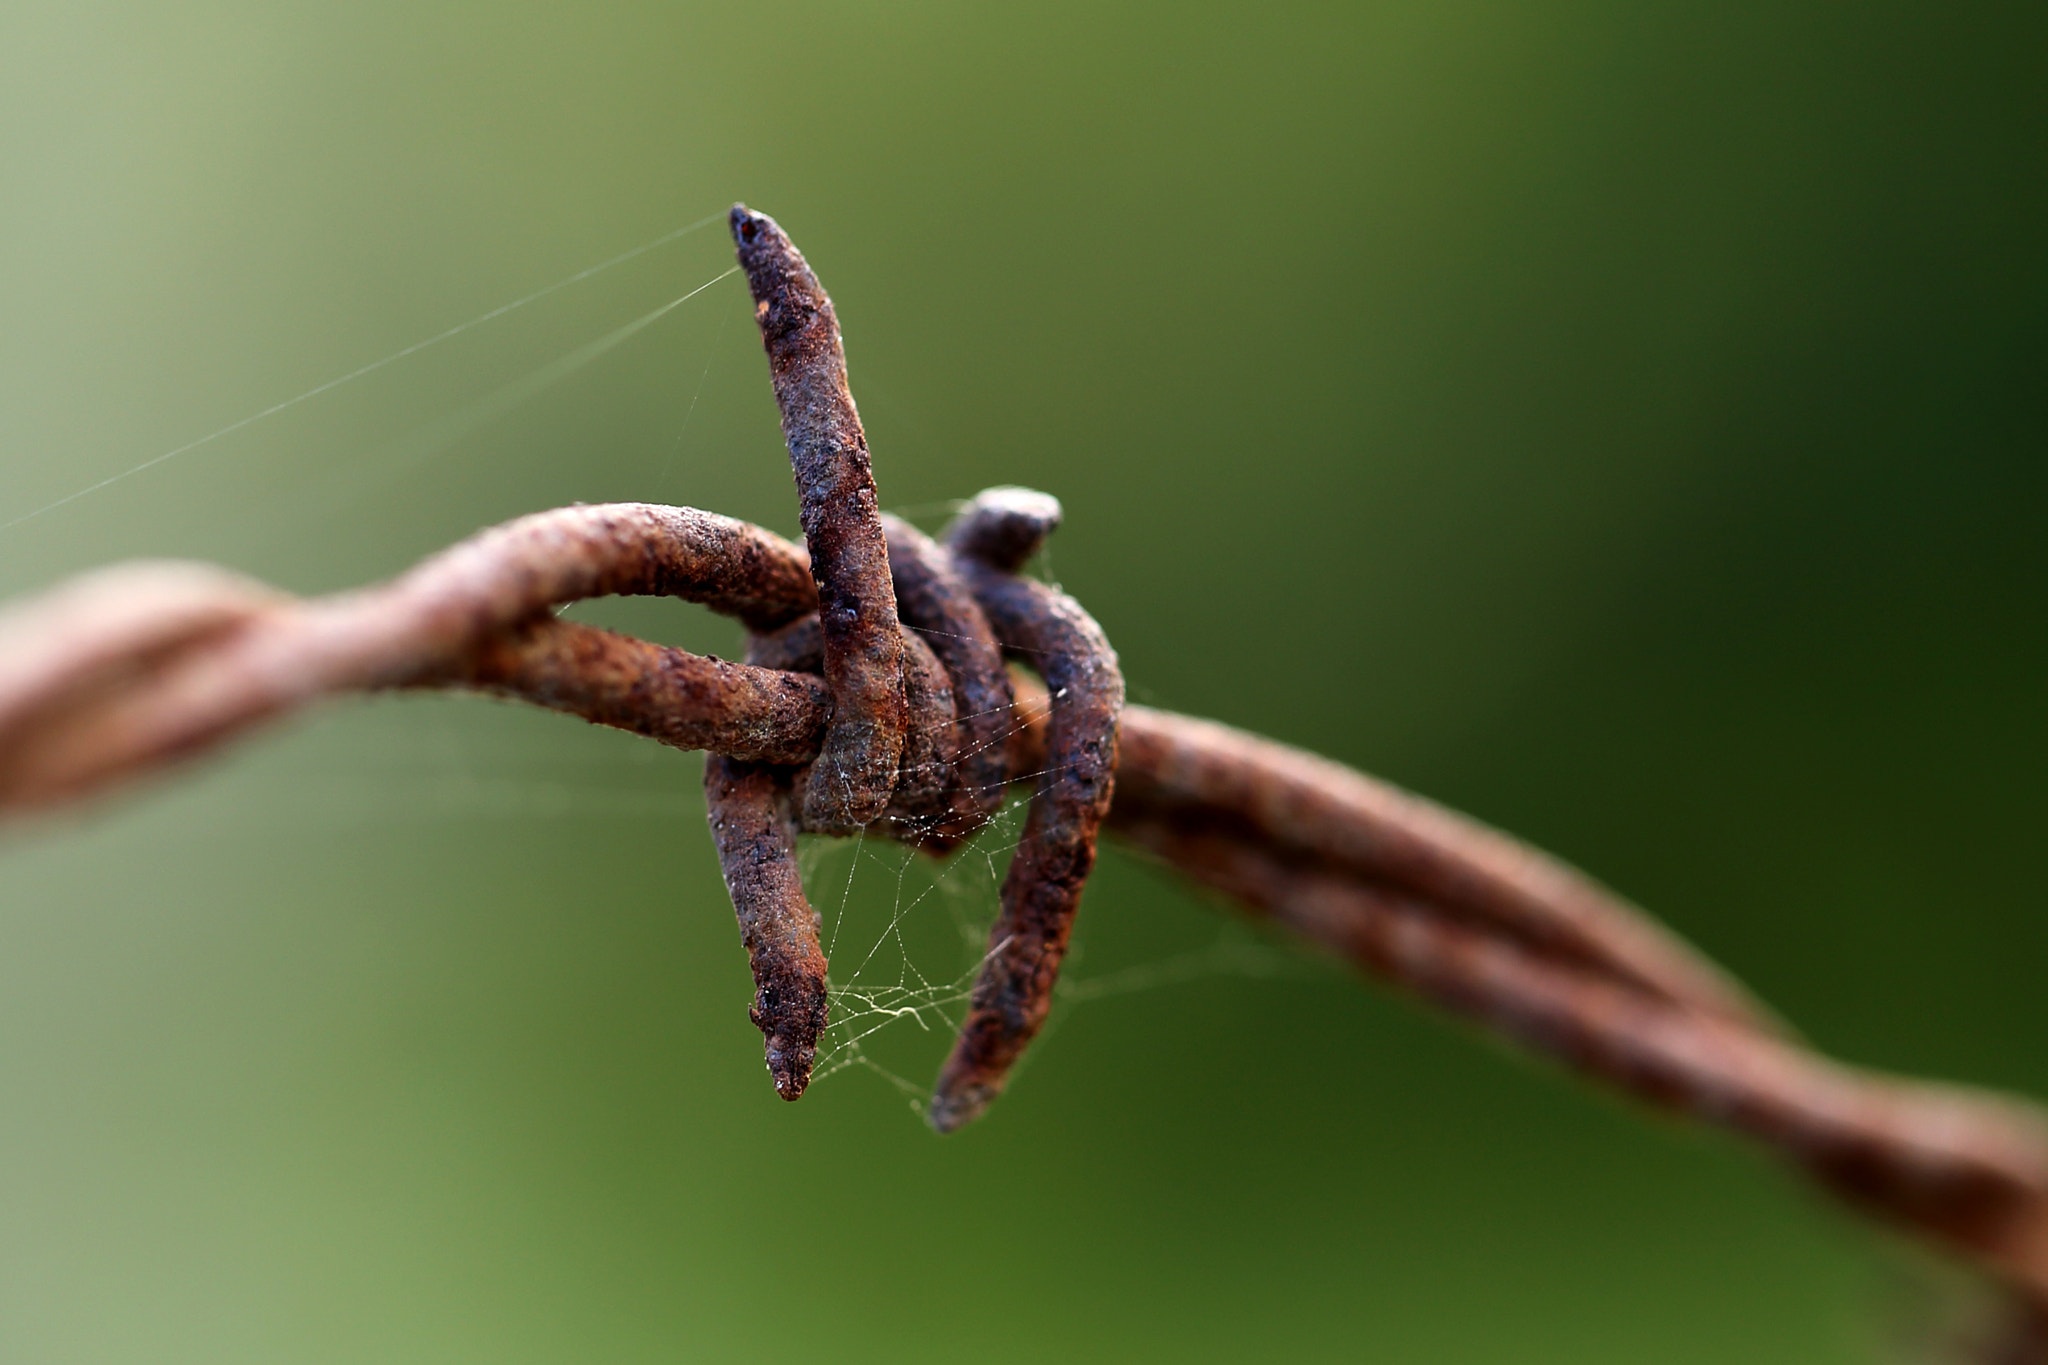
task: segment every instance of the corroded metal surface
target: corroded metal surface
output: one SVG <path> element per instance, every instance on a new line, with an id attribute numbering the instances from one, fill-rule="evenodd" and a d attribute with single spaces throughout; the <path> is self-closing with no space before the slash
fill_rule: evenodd
<path id="1" fill-rule="evenodd" d="M 848 832 L 877 818 L 890 798 L 907 721 L 902 689 L 901 637 L 866 439 L 847 385 L 843 349 L 833 304 L 802 256 L 774 220 L 735 204 L 729 218 L 740 264 L 749 280 L 798 491 L 800 518 L 818 589 L 825 676 L 834 697 L 834 712 L 824 749 L 811 771 L 803 797 L 803 820 L 810 829 Z"/>
<path id="2" fill-rule="evenodd" d="M 1024 657 L 1046 682 L 1050 701 L 1043 770 L 1031 776 L 1037 785 L 1026 825 L 1001 889 L 1001 907 L 954 1051 L 941 1070 L 928 1118 L 938 1131 L 952 1131 L 979 1116 L 1001 1091 L 1011 1070 L 1045 1021 L 1086 880 L 1095 865 L 1097 830 L 1110 807 L 1117 761 L 1117 728 L 1125 689 L 1115 654 L 1096 622 L 1073 599 L 1055 589 L 962 556 L 961 571 L 1005 648 Z"/>
<path id="3" fill-rule="evenodd" d="M 814 612 L 770 633 L 749 633 L 745 657 L 746 663 L 765 668 L 823 675 L 823 636 L 818 617 Z"/>
<path id="4" fill-rule="evenodd" d="M 932 834 L 945 819 L 957 758 L 955 695 L 950 677 L 930 646 L 906 629 L 904 636 L 904 681 L 909 720 L 894 788 L 883 817 L 892 827 L 886 832 L 907 844 L 930 847 Z"/>
<path id="5" fill-rule="evenodd" d="M 434 685 L 460 684 L 643 735 L 682 750 L 703 750 L 746 761 L 788 765 L 808 763 L 818 753 L 830 711 L 829 696 L 820 680 L 783 671 L 707 658 L 574 622 L 540 616 L 485 643 L 462 668 L 447 671 Z"/>
<path id="6" fill-rule="evenodd" d="M 970 501 L 946 532 L 947 544 L 955 553 L 1005 573 L 1015 573 L 1038 552 L 1051 534 L 1057 530 L 1064 514 L 1060 502 L 1052 495 L 1021 487 L 1005 486 L 985 490 Z"/>
<path id="7" fill-rule="evenodd" d="M 827 962 L 819 942 L 819 920 L 804 896 L 795 855 L 796 823 L 787 773 L 711 754 L 705 764 L 705 788 L 709 823 L 757 986 L 749 1017 L 763 1033 L 767 1066 L 777 1093 L 785 1100 L 797 1100 L 808 1085 L 828 1012 Z"/>
<path id="8" fill-rule="evenodd" d="M 900 518 L 883 517 L 899 610 L 904 624 L 929 646 L 949 675 L 957 717 L 952 745 L 955 755 L 944 818 L 935 822 L 923 842 L 934 851 L 943 851 L 982 829 L 1001 806 L 1008 774 L 1003 741 L 1011 724 L 1012 687 L 993 629 L 944 548 Z"/>

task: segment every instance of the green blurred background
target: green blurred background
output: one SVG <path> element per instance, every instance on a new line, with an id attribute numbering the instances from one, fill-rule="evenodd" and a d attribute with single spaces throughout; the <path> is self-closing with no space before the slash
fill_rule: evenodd
<path id="1" fill-rule="evenodd" d="M 11 0 L 0 16 L 0 521 L 13 518 L 743 198 L 786 224 L 837 298 L 885 502 L 934 523 L 944 501 L 1002 481 L 1051 489 L 1069 510 L 1051 565 L 1118 643 L 1135 696 L 1313 746 L 1511 828 L 1597 872 L 1705 945 L 1828 1048 L 1857 1061 L 2048 1094 L 2043 851 L 2048 514 L 2048 9 L 2032 4 L 1382 3 L 1370 5 L 127 5 Z M 0 841 L 0 1357 L 13 1363 L 982 1360 L 1858 1361 L 1882 1357 L 1916 1264 L 1732 1142 L 1642 1114 L 1246 931 L 1136 858 L 1110 855 L 1084 907 L 1070 1003 L 1003 1103 L 978 1129 L 942 1142 L 878 1074 L 852 1069 L 786 1107 L 764 1079 L 745 969 L 701 818 L 697 759 L 532 711 L 416 697 L 336 705 L 170 782 Z M 580 498 L 681 501 L 796 530 L 765 369 L 737 277 L 605 348 L 596 343 L 731 263 L 717 224 L 0 534 L 0 596 L 122 556 L 202 556 L 313 593 L 381 577 L 487 522 Z M 871 934 L 898 905 L 892 862 L 819 851 L 815 871 Z M 905 918 L 922 966 L 959 970 L 956 920 L 992 912 L 985 873 Z M 584 613 L 704 650 L 733 651 L 732 628 L 670 603 Z M 922 1083 L 945 1043 L 903 1023 L 875 1044 Z M 1325 1031 L 1354 1042 L 1341 1069 L 1300 1045 Z"/>

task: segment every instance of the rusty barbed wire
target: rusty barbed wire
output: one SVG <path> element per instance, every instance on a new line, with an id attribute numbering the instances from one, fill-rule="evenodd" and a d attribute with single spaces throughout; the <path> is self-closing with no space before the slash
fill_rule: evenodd
<path id="1" fill-rule="evenodd" d="M 149 562 L 100 570 L 0 612 L 0 821 L 52 809 L 172 767 L 330 695 L 386 689 L 454 689 L 519 700 L 706 754 L 706 809 L 757 986 L 752 1009 L 777 1093 L 795 1100 L 807 1086 L 829 1010 L 828 966 L 794 860 L 795 834 L 858 828 L 943 856 L 993 818 L 1007 783 L 1030 782 L 1034 794 L 980 975 L 927 1116 L 943 1132 L 982 1114 L 1044 1020 L 1102 826 L 1229 901 L 1489 1030 L 1636 1097 L 1760 1141 L 1860 1208 L 1962 1255 L 2011 1291 L 2022 1308 L 2000 1360 L 2048 1360 L 2048 1119 L 2028 1101 L 1884 1076 L 1833 1062 L 1805 1046 L 1718 967 L 1606 888 L 1511 838 L 1344 766 L 1225 726 L 1125 702 L 1114 650 L 1078 602 L 1019 572 L 1061 520 L 1057 500 L 1022 488 L 988 489 L 938 541 L 878 512 L 827 297 L 773 220 L 734 208 L 734 238 L 755 289 L 813 552 L 755 526 L 691 509 L 632 504 L 556 508 L 484 531 L 381 586 L 305 601 L 210 566 Z M 678 596 L 739 620 L 749 631 L 747 662 L 718 661 L 556 617 L 563 603 L 613 594 Z"/>

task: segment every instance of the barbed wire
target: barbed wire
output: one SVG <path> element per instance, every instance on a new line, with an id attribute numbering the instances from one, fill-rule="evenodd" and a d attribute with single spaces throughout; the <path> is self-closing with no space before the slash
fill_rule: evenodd
<path id="1" fill-rule="evenodd" d="M 1101 826 L 1226 899 L 1481 1027 L 1640 1099 L 1759 1141 L 1859 1208 L 1960 1254 L 2008 1289 L 2018 1308 L 1992 1359 L 2048 1361 L 2048 1117 L 2027 1101 L 1854 1069 L 1821 1056 L 1692 947 L 1586 876 L 1511 838 L 1346 766 L 1211 722 L 1124 702 L 1114 651 L 1078 602 L 1018 572 L 1060 521 L 1057 501 L 1022 489 L 992 489 L 972 501 L 940 543 L 879 514 L 828 298 L 774 221 L 735 207 L 734 235 L 756 296 L 805 509 L 806 547 L 711 512 L 646 504 L 563 507 L 490 528 L 377 587 L 304 601 L 209 565 L 138 563 L 99 570 L 0 612 L 0 821 L 46 811 L 166 770 L 330 696 L 388 689 L 466 690 L 516 699 L 706 754 L 711 825 L 757 980 L 754 1010 L 777 1091 L 795 1100 L 807 1085 L 829 1009 L 828 964 L 794 863 L 798 831 L 883 835 L 942 856 L 995 814 L 1006 783 L 1031 783 L 1034 797 L 960 1037 L 928 1111 L 943 1132 L 982 1114 L 1044 1021 Z M 751 632 L 748 663 L 703 657 L 557 617 L 563 604 L 604 594 L 677 596 L 737 619 Z M 1344 1039 L 1311 1042 L 1340 1066 Z"/>

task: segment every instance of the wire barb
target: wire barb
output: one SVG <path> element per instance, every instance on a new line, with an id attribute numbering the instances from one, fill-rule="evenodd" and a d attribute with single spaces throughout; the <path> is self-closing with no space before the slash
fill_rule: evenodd
<path id="1" fill-rule="evenodd" d="M 705 782 L 708 816 L 726 885 L 735 909 L 757 988 L 749 1018 L 763 1032 L 767 1065 L 777 1093 L 788 1102 L 800 1098 L 809 1083 L 826 1021 L 829 991 L 826 959 L 819 942 L 820 921 L 804 896 L 796 859 L 797 828 L 787 773 L 714 754 L 706 757 Z"/>
<path id="2" fill-rule="evenodd" d="M 1045 1022 L 1084 886 L 1095 864 L 1097 832 L 1110 807 L 1117 761 L 1118 721 L 1124 705 L 1124 684 L 1114 651 L 1094 619 L 1067 594 L 1008 572 L 1029 558 L 1029 552 L 985 562 L 963 553 L 956 562 L 999 638 L 1040 673 L 1051 695 L 1044 756 L 1026 825 L 1000 892 L 1001 911 L 990 930 L 990 947 L 955 1048 L 941 1071 L 929 1115 L 933 1128 L 948 1133 L 979 1117 L 1001 1092 L 1013 1067 Z M 976 546 L 986 501 L 977 498 L 947 538 L 952 545 Z M 1057 522 L 1057 503 L 1039 495 L 1055 514 L 1037 523 L 1031 552 Z M 1015 536 L 1004 548 L 1018 549 Z"/>
<path id="3" fill-rule="evenodd" d="M 750 284 L 799 496 L 800 517 L 818 588 L 825 675 L 834 696 L 833 717 L 820 761 L 813 767 L 802 796 L 805 823 L 809 828 L 847 833 L 878 818 L 888 803 L 908 721 L 903 693 L 901 636 L 866 438 L 847 384 L 843 349 L 835 311 L 808 264 L 774 220 L 735 204 L 729 217 L 738 257 Z"/>

